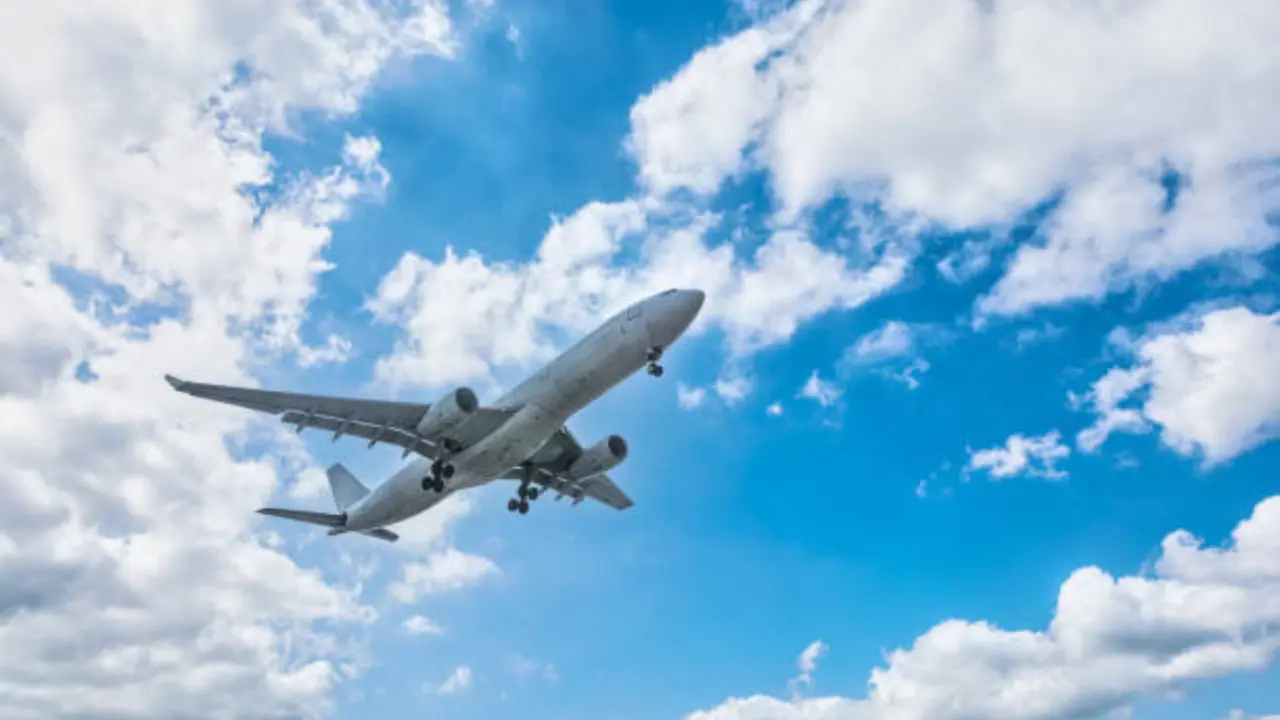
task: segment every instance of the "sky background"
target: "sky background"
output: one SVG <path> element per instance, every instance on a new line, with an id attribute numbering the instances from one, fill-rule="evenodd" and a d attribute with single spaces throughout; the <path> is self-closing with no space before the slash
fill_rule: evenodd
<path id="1" fill-rule="evenodd" d="M 589 3 L 539 2 L 108 0 L 0 7 L 0 391 L 0 705 L 14 718 L 239 717 L 813 720 L 1010 718 L 1264 719 L 1279 711 L 1280 480 L 1280 131 L 1280 5 L 1249 0 L 1022 3 L 916 0 Z M 628 302 L 673 285 L 707 290 L 702 317 L 665 358 L 665 377 L 634 376 L 570 422 L 584 444 L 617 432 L 631 453 L 611 475 L 637 503 L 630 511 L 540 500 L 526 517 L 506 512 L 509 485 L 478 489 L 397 527 L 399 544 L 324 535 L 251 512 L 264 504 L 331 510 L 322 468 L 338 460 L 372 486 L 402 464 L 398 451 L 306 432 L 170 392 L 161 374 L 301 391 L 433 401 L 462 384 L 491 399 Z"/>

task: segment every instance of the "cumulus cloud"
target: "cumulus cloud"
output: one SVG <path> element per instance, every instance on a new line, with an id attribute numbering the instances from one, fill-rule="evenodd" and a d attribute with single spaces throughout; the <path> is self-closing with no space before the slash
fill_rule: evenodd
<path id="1" fill-rule="evenodd" d="M 1113 368 L 1096 381 L 1082 400 L 1097 415 L 1094 423 L 1076 436 L 1082 450 L 1095 451 L 1115 432 L 1142 433 L 1158 426 L 1163 442 L 1180 454 L 1201 456 L 1206 465 L 1219 464 L 1275 438 L 1280 431 L 1280 378 L 1274 370 L 1280 355 L 1280 314 L 1261 314 L 1243 306 L 1208 311 L 1125 343 L 1135 362 L 1130 366 Z"/>
<path id="2" fill-rule="evenodd" d="M 347 217 L 356 201 L 378 198 L 388 179 L 375 137 L 348 137 L 330 167 L 298 174 L 283 173 L 261 146 L 267 131 L 288 132 L 287 118 L 301 111 L 330 115 L 351 112 L 380 68 L 392 58 L 451 51 L 450 18 L 433 2 L 399 3 L 397 15 L 364 0 L 333 4 L 189 0 L 147 4 L 97 2 L 0 5 L 0 315 L 0 482 L 7 490 L 0 525 L 0 703 L 7 717 L 315 717 L 325 714 L 334 684 L 362 667 L 351 634 L 378 617 L 361 599 L 361 576 L 347 581 L 302 568 L 280 551 L 280 536 L 255 533 L 253 509 L 270 499 L 282 474 L 297 470 L 293 449 L 240 411 L 194 402 L 173 392 L 160 379 L 166 371 L 252 384 L 245 368 L 286 355 L 304 365 L 341 359 L 346 347 L 341 337 L 308 348 L 299 337 L 335 222 Z M 263 447 L 286 450 L 278 463 L 260 454 Z"/>
<path id="3" fill-rule="evenodd" d="M 993 291 L 977 305 L 981 315 L 1017 315 L 1042 306 L 1095 298 L 1145 282 L 1165 280 L 1207 259 L 1260 252 L 1278 241 L 1268 216 L 1280 205 L 1279 169 L 1269 160 L 1280 154 L 1280 141 L 1267 119 L 1280 113 L 1280 53 L 1273 40 L 1280 27 L 1280 7 L 1256 0 L 1138 0 L 1113 7 L 1102 3 L 985 3 L 966 0 L 814 0 L 801 2 L 699 52 L 676 75 L 635 104 L 629 145 L 648 187 L 657 193 L 710 195 L 726 180 L 759 167 L 767 173 L 784 222 L 840 193 L 862 202 L 876 202 L 892 221 L 937 224 L 954 229 L 996 229 L 995 241 L 969 243 L 939 269 L 960 279 L 984 268 L 1008 225 L 1052 200 L 1040 239 L 1017 250 Z"/>
<path id="4" fill-rule="evenodd" d="M 585 333 L 631 302 L 670 287 L 697 287 L 707 292 L 708 301 L 690 333 L 716 327 L 724 330 L 731 356 L 742 357 L 790 338 L 801 323 L 829 310 L 855 308 L 897 285 L 906 272 L 908 255 L 894 247 L 867 264 L 818 245 L 802 231 L 778 231 L 747 258 L 738 257 L 733 243 L 708 244 L 706 232 L 718 219 L 699 217 L 683 223 L 659 223 L 663 210 L 650 202 L 589 203 L 567 219 L 557 220 L 529 264 L 489 263 L 474 250 L 461 256 L 450 247 L 438 261 L 408 252 L 385 278 L 367 305 L 378 322 L 400 326 L 402 333 L 392 353 L 378 360 L 377 376 L 389 385 L 438 387 L 461 382 L 494 382 L 497 370 L 521 368 L 553 356 L 566 334 Z M 716 383 L 715 392 L 731 404 L 744 389 L 738 376 Z M 627 250 L 639 250 L 639 264 L 624 261 Z"/>
<path id="5" fill-rule="evenodd" d="M 421 615 L 412 615 L 404 620 L 401 626 L 404 632 L 409 635 L 442 635 L 444 631 L 443 627 L 426 617 Z"/>
<path id="6" fill-rule="evenodd" d="M 467 666 L 459 666 L 450 674 L 448 678 L 435 688 L 435 692 L 440 695 L 452 695 L 460 693 L 466 690 L 471 686 L 472 680 L 472 670 Z"/>
<path id="7" fill-rule="evenodd" d="M 796 664 L 799 674 L 788 683 L 793 698 L 799 698 L 813 683 L 813 674 L 816 670 L 818 662 L 828 649 L 827 645 L 820 640 L 815 640 L 803 650 L 801 654 L 797 657 Z"/>
<path id="8" fill-rule="evenodd" d="M 914 350 L 916 341 L 914 332 L 910 326 L 900 321 L 888 321 L 879 328 L 860 338 L 849 350 L 846 358 L 849 362 L 859 364 L 875 364 L 910 355 Z"/>
<path id="9" fill-rule="evenodd" d="M 748 378 L 738 373 L 731 373 L 716 380 L 712 387 L 716 393 L 726 405 L 732 406 L 737 404 L 746 398 L 752 390 L 752 383 Z"/>
<path id="10" fill-rule="evenodd" d="M 695 387 L 691 387 L 683 383 L 677 383 L 677 399 L 678 403 L 682 408 L 690 410 L 698 408 L 706 398 L 707 392 L 705 388 Z"/>
<path id="11" fill-rule="evenodd" d="M 813 400 L 823 407 L 830 407 L 838 401 L 842 393 L 841 389 L 832 382 L 823 380 L 815 369 L 811 374 L 799 391 L 797 397 Z"/>
<path id="12" fill-rule="evenodd" d="M 940 327 L 924 324 L 909 324 L 901 321 L 891 320 L 863 336 L 847 348 L 842 356 L 837 369 L 841 374 L 850 375 L 869 371 L 888 379 L 900 382 L 913 390 L 919 386 L 919 376 L 928 371 L 932 365 L 919 354 L 925 346 L 940 343 L 947 335 Z"/>
<path id="13" fill-rule="evenodd" d="M 732 699 L 715 708 L 687 715 L 688 720 L 814 720 L 957 720 L 977 717 L 1016 720 L 1069 717 L 1105 717 L 1125 710 L 1140 699 L 1166 697 L 1193 681 L 1266 668 L 1280 646 L 1280 600 L 1280 496 L 1258 503 L 1251 516 L 1237 525 L 1228 546 L 1208 548 L 1185 530 L 1167 535 L 1152 573 L 1115 577 L 1095 567 L 1080 568 L 1061 586 L 1055 615 L 1045 631 L 1008 631 L 985 622 L 950 620 L 933 627 L 907 648 L 888 653 L 885 666 L 871 672 L 869 696 L 860 700 L 832 697 L 786 701 L 765 696 Z"/>
<path id="14" fill-rule="evenodd" d="M 1070 449 L 1061 442 L 1061 434 L 1057 429 L 1040 436 L 1028 437 L 1018 433 L 1009 436 L 1003 446 L 975 451 L 970 450 L 970 458 L 965 472 L 984 471 L 992 478 L 997 480 L 1021 476 L 1033 477 L 1057 480 L 1066 478 L 1068 474 L 1056 465 L 1070 456 Z"/>
<path id="15" fill-rule="evenodd" d="M 389 586 L 388 592 L 396 600 L 402 603 L 412 603 L 423 597 L 462 589 L 500 574 L 498 568 L 489 558 L 462 552 L 452 547 L 428 556 L 425 561 L 404 564 L 402 578 Z"/>

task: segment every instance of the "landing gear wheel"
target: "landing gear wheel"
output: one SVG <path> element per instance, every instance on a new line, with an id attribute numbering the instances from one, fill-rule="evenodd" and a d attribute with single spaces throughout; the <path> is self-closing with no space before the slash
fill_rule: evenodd
<path id="1" fill-rule="evenodd" d="M 507 507 L 510 512 L 517 512 L 521 505 L 521 501 L 513 498 L 509 500 Z"/>
<path id="2" fill-rule="evenodd" d="M 425 491 L 433 491 L 437 493 L 444 493 L 444 483 L 438 478 L 428 476 L 422 480 L 422 489 Z"/>
<path id="3" fill-rule="evenodd" d="M 539 496 L 539 492 L 538 488 L 532 487 L 527 490 L 526 496 L 527 500 L 532 501 L 536 500 Z"/>
<path id="4" fill-rule="evenodd" d="M 664 369 L 661 365 L 656 363 L 649 363 L 647 370 L 650 375 L 656 378 L 662 377 Z"/>
<path id="5" fill-rule="evenodd" d="M 440 470 L 440 474 L 444 479 L 448 479 L 452 477 L 455 472 L 455 467 L 451 464 L 444 464 Z"/>
<path id="6" fill-rule="evenodd" d="M 521 501 L 518 505 L 518 512 L 522 515 L 527 514 L 530 508 L 528 501 Z"/>

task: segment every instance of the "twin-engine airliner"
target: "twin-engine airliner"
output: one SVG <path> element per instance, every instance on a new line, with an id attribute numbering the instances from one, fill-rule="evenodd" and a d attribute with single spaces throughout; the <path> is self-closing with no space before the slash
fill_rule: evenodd
<path id="1" fill-rule="evenodd" d="M 585 449 L 563 425 L 570 417 L 643 367 L 655 378 L 663 374 L 660 358 L 694 321 L 704 302 L 703 291 L 673 288 L 630 305 L 490 405 L 481 405 L 471 388 L 458 387 L 433 404 L 310 395 L 190 382 L 166 375 L 165 380 L 176 390 L 193 396 L 278 415 L 285 424 L 331 431 L 335 441 L 346 434 L 367 440 L 370 448 L 379 443 L 392 444 L 418 456 L 371 491 L 338 462 L 326 470 L 337 514 L 264 507 L 258 513 L 328 527 L 328 535 L 357 533 L 391 542 L 399 537 L 386 528 L 425 511 L 453 493 L 497 480 L 518 481 L 516 496 L 507 503 L 510 511 L 525 514 L 541 492 L 556 492 L 557 500 L 569 495 L 575 506 L 587 497 L 622 511 L 634 505 L 607 474 L 627 456 L 628 446 L 624 438 L 614 434 Z"/>

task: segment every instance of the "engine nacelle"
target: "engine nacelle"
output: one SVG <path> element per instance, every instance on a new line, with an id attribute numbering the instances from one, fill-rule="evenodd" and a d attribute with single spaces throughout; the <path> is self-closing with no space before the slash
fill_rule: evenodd
<path id="1" fill-rule="evenodd" d="M 477 396 L 470 388 L 461 387 L 449 393 L 429 407 L 417 424 L 415 431 L 421 437 L 434 440 L 446 434 L 467 419 L 479 406 Z"/>
<path id="2" fill-rule="evenodd" d="M 581 480 L 607 471 L 618 465 L 627 456 L 628 448 L 626 441 L 619 435 L 611 435 L 585 450 L 569 467 L 566 472 L 567 476 L 575 480 Z"/>

